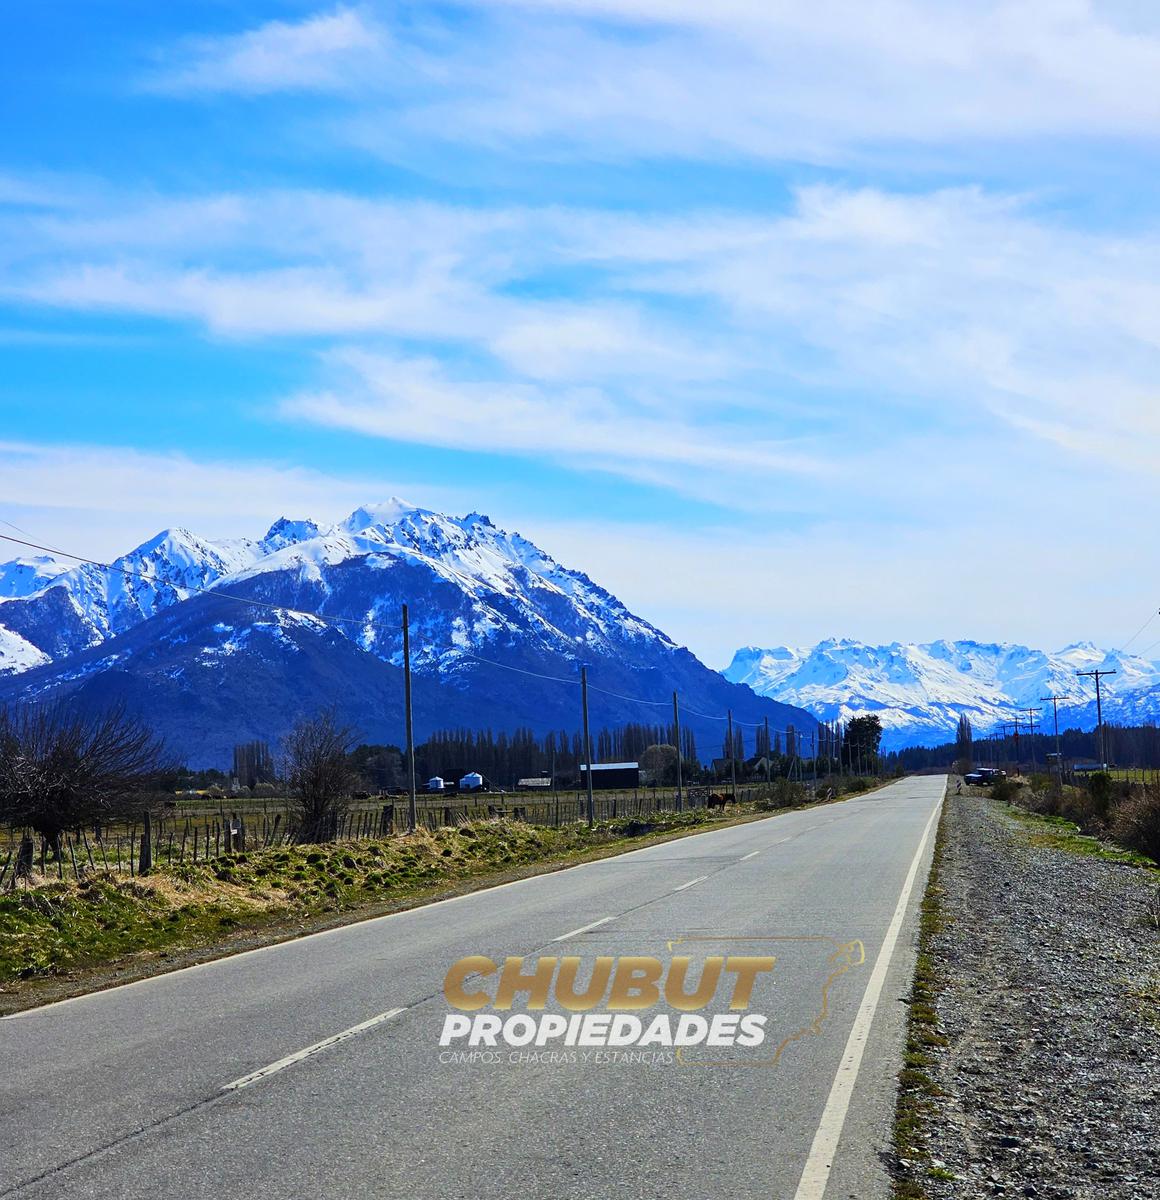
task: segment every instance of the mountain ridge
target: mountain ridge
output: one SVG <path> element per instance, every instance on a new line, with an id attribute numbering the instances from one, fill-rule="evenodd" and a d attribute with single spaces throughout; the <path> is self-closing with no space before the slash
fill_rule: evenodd
<path id="1" fill-rule="evenodd" d="M 1135 724 L 1160 717 L 1160 665 L 1140 656 L 1101 649 L 1090 642 L 1076 642 L 1052 653 L 1009 642 L 982 642 L 968 639 L 874 645 L 847 638 L 828 638 L 808 648 L 746 646 L 739 649 L 722 674 L 731 681 L 745 683 L 760 694 L 804 707 L 821 721 L 846 720 L 863 713 L 876 713 L 884 723 L 884 747 L 891 749 L 953 740 L 959 716 L 965 713 L 981 736 L 1018 717 L 1026 722 L 1030 710 L 1043 721 L 1043 696 L 1058 695 L 1060 727 L 1094 728 L 1096 721 L 1094 688 L 1075 673 L 1080 670 L 1116 670 L 1117 676 L 1104 683 L 1104 720 Z"/>
<path id="2" fill-rule="evenodd" d="M 693 728 L 707 758 L 718 753 L 728 709 L 741 722 L 810 730 L 816 724 L 809 714 L 730 683 L 582 572 L 566 568 L 521 535 L 502 530 L 480 513 L 455 518 L 393 500 L 360 508 L 333 526 L 280 517 L 261 538 L 212 541 L 180 528 L 163 531 L 105 567 L 40 568 L 47 580 L 39 590 L 0 601 L 0 700 L 43 700 L 66 695 L 95 706 L 115 695 L 148 716 L 190 762 L 225 756 L 235 742 L 257 737 L 275 740 L 303 711 L 331 702 L 370 740 L 397 741 L 401 734 L 401 603 L 409 604 L 419 734 L 453 724 L 544 732 L 579 726 L 579 664 L 587 663 L 593 686 L 594 724 L 669 720 L 674 689 L 689 701 L 688 727 Z"/>

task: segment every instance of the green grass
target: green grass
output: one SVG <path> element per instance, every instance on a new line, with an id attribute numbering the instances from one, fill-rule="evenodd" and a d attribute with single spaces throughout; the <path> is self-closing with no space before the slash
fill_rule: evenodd
<path id="1" fill-rule="evenodd" d="M 1062 817 L 1035 813 L 1017 806 L 1004 805 L 1004 811 L 1018 822 L 1023 838 L 1028 844 L 1101 859 L 1145 869 L 1160 877 L 1160 869 L 1147 857 L 1131 850 L 1101 842 L 1098 838 L 1082 833 L 1074 822 Z"/>
<path id="2" fill-rule="evenodd" d="M 579 860 L 651 834 L 682 833 L 753 813 L 738 806 L 725 814 L 705 812 L 665 813 L 648 820 L 620 819 L 588 828 L 584 825 L 544 828 L 511 821 L 491 821 L 375 840 L 308 846 L 287 846 L 219 857 L 207 863 L 166 866 L 136 880 L 101 874 L 74 881 L 54 881 L 0 895 L 0 982 L 68 974 L 137 956 L 159 955 L 219 944 L 232 933 L 361 908 L 412 902 L 473 878 L 500 874 L 544 862 Z"/>
<path id="3" fill-rule="evenodd" d="M 948 919 L 941 904 L 945 893 L 939 882 L 945 847 L 946 807 L 945 803 L 936 836 L 930 874 L 921 904 L 919 923 L 919 950 L 910 998 L 904 1066 L 898 1077 L 899 1084 L 893 1130 L 893 1142 L 898 1164 L 893 1186 L 894 1200 L 928 1200 L 928 1194 L 922 1185 L 920 1173 L 931 1178 L 954 1178 L 940 1168 L 930 1166 L 924 1135 L 926 1125 L 937 1110 L 938 1101 L 944 1093 L 928 1072 L 934 1060 L 932 1052 L 947 1045 L 947 1038 L 940 1032 L 936 1002 L 943 985 L 930 952 L 932 939 L 945 929 Z"/>

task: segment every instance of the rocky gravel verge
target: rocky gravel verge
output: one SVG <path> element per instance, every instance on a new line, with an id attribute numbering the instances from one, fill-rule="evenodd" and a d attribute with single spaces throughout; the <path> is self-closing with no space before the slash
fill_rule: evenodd
<path id="1" fill-rule="evenodd" d="M 1039 1197 L 1043 1200 L 1160 1200 L 1160 934 L 1156 926 L 1156 873 L 1029 843 L 1025 827 L 989 798 L 948 796 L 920 963 L 920 986 L 913 1009 L 911 1053 L 903 1077 L 897 1195 L 968 1200 L 983 1196 Z"/>

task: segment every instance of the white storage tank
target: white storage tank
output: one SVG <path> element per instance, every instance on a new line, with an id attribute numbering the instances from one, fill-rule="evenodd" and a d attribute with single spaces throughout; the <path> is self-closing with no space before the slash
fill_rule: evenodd
<path id="1" fill-rule="evenodd" d="M 445 788 L 445 782 L 442 777 L 436 776 L 431 778 L 427 781 L 426 788 L 428 792 L 442 792 Z"/>
<path id="2" fill-rule="evenodd" d="M 465 791 L 477 791 L 482 789 L 484 782 L 482 775 L 477 772 L 469 772 L 460 779 L 459 786 L 460 790 Z"/>

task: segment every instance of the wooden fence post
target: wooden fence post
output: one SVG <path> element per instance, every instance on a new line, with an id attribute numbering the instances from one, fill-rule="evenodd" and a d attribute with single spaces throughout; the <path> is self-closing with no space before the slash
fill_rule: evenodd
<path id="1" fill-rule="evenodd" d="M 151 813 L 145 812 L 143 830 L 141 839 L 138 869 L 138 874 L 143 875 L 147 874 L 152 868 L 152 830 Z"/>

